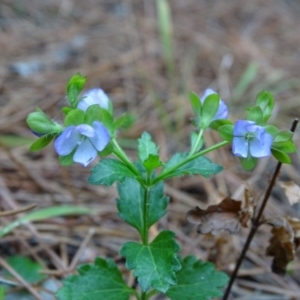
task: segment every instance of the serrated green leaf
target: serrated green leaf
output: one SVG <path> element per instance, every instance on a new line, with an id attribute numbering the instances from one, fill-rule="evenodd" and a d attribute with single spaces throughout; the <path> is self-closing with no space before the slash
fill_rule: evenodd
<path id="1" fill-rule="evenodd" d="M 290 131 L 281 131 L 283 132 L 279 132 L 276 136 L 273 142 L 285 142 L 291 140 L 293 136 L 293 133 Z"/>
<path id="2" fill-rule="evenodd" d="M 165 179 L 178 176 L 199 174 L 207 178 L 220 172 L 224 168 L 219 165 L 212 162 L 207 157 L 201 156 L 189 162 L 178 168 L 175 168 L 177 164 L 178 164 L 188 157 L 189 153 L 176 153 L 165 165 L 165 167 L 161 175 L 166 174 L 163 178 Z"/>
<path id="3" fill-rule="evenodd" d="M 38 273 L 43 269 L 42 266 L 28 258 L 23 256 L 19 256 L 17 255 L 15 256 L 11 256 L 7 258 L 7 262 L 17 273 L 21 275 L 21 277 L 25 278 L 28 283 L 34 284 L 46 278 L 47 277 L 43 274 Z"/>
<path id="4" fill-rule="evenodd" d="M 73 125 L 75 126 L 83 124 L 85 120 L 85 114 L 82 110 L 78 109 L 72 109 L 67 115 L 64 122 L 65 126 L 69 126 Z"/>
<path id="5" fill-rule="evenodd" d="M 163 166 L 163 164 L 160 160 L 159 156 L 157 155 L 150 154 L 148 158 L 145 160 L 143 164 L 146 169 L 151 172 L 153 170 L 161 166 Z"/>
<path id="6" fill-rule="evenodd" d="M 79 72 L 78 74 L 76 74 L 69 79 L 67 86 L 67 97 L 71 107 L 76 108 L 79 101 L 78 97 L 81 92 L 82 91 L 86 81 L 86 77 L 81 75 Z"/>
<path id="7" fill-rule="evenodd" d="M 72 215 L 91 214 L 94 212 L 93 211 L 85 207 L 77 206 L 54 206 L 34 211 L 25 215 L 25 216 L 21 217 L 5 226 L 6 227 L 1 228 L 0 233 L 0 238 L 5 235 L 12 231 L 14 228 L 32 221 L 37 221 L 59 216 Z"/>
<path id="8" fill-rule="evenodd" d="M 191 92 L 189 96 L 191 106 L 196 117 L 200 119 L 201 111 L 202 104 L 199 97 L 196 93 L 192 92 Z"/>
<path id="9" fill-rule="evenodd" d="M 142 138 L 138 139 L 138 154 L 141 161 L 142 162 L 144 162 L 148 158 L 150 154 L 154 155 L 158 155 L 158 149 L 157 145 L 153 142 L 151 136 L 146 132 L 144 132 L 141 137 Z"/>
<path id="10" fill-rule="evenodd" d="M 91 169 L 91 174 L 88 180 L 89 183 L 95 185 L 102 185 L 111 186 L 115 181 L 119 181 L 122 182 L 127 178 L 135 178 L 136 176 L 125 164 L 120 161 L 113 159 L 109 158 L 105 158 L 100 161 L 96 166 Z"/>
<path id="11" fill-rule="evenodd" d="M 212 121 L 209 125 L 209 129 L 210 128 L 214 130 L 218 130 L 218 128 L 224 125 L 231 125 L 233 124 L 232 121 L 225 119 L 220 119 Z"/>
<path id="12" fill-rule="evenodd" d="M 258 159 L 253 157 L 249 155 L 248 156 L 247 158 L 239 157 L 241 164 L 244 169 L 248 171 L 252 170 L 256 165 L 258 161 Z"/>
<path id="13" fill-rule="evenodd" d="M 201 109 L 201 117 L 200 121 L 202 129 L 203 128 L 207 128 L 212 120 L 213 118 L 216 114 L 218 110 L 220 102 L 220 98 L 218 94 L 211 94 L 206 97 Z"/>
<path id="14" fill-rule="evenodd" d="M 102 118 L 102 108 L 97 104 L 93 104 L 95 105 L 90 105 L 87 109 L 85 113 L 84 123 L 90 125 L 95 121 L 97 121 L 101 122 Z"/>
<path id="15" fill-rule="evenodd" d="M 272 148 L 271 150 L 272 154 L 276 160 L 282 163 L 291 164 L 291 158 L 284 152 L 277 149 Z"/>
<path id="16" fill-rule="evenodd" d="M 228 281 L 228 276 L 224 273 L 217 271 L 212 263 L 198 260 L 193 256 L 189 256 L 181 261 L 182 266 L 181 270 L 176 273 L 177 285 L 171 286 L 165 294 L 172 300 L 206 300 L 222 296 L 222 292 L 220 289 L 226 285 Z"/>
<path id="17" fill-rule="evenodd" d="M 41 137 L 34 142 L 30 147 L 30 151 L 34 152 L 37 151 L 38 151 L 44 148 L 53 140 L 54 136 L 55 135 L 49 134 L 46 135 Z"/>
<path id="18" fill-rule="evenodd" d="M 233 139 L 233 137 L 234 125 L 223 125 L 218 128 L 218 131 L 220 135 L 224 140 L 228 141 L 232 141 Z"/>
<path id="19" fill-rule="evenodd" d="M 126 222 L 138 230 L 141 236 L 145 227 L 148 229 L 156 222 L 166 213 L 166 209 L 169 199 L 168 197 L 164 196 L 163 190 L 163 186 L 162 181 L 153 187 L 151 189 L 148 196 L 148 203 L 147 212 L 144 212 L 145 208 L 145 194 L 146 192 L 137 181 L 129 178 L 127 178 L 122 184 L 118 184 L 118 190 L 120 199 L 117 199 L 117 205 L 119 212 L 119 216 Z M 144 218 L 144 214 L 146 214 L 146 218 Z"/>
<path id="20" fill-rule="evenodd" d="M 293 140 L 287 140 L 289 141 L 273 142 L 272 144 L 272 148 L 279 150 L 285 153 L 293 153 L 297 151 L 297 148 Z"/>
<path id="21" fill-rule="evenodd" d="M 135 269 L 133 274 L 137 279 L 143 291 L 147 291 L 151 287 L 163 293 L 167 291 L 171 285 L 176 285 L 176 279 L 175 272 L 179 270 L 181 266 L 175 254 L 181 249 L 174 239 L 175 234 L 170 231 L 161 231 L 158 235 L 149 245 L 144 245 L 134 242 L 129 242 L 124 244 L 120 252 L 120 254 L 126 258 L 126 267 L 130 270 Z"/>
<path id="22" fill-rule="evenodd" d="M 248 120 L 256 122 L 257 125 L 262 125 L 263 113 L 262 108 L 261 110 L 260 106 L 254 106 L 249 109 L 246 116 L 246 120 Z"/>
<path id="23" fill-rule="evenodd" d="M 127 286 L 122 277 L 121 273 L 116 266 L 111 260 L 106 261 L 106 260 L 100 258 L 96 258 L 94 264 L 88 264 L 77 267 L 79 275 L 73 275 L 66 278 L 63 282 L 63 286 L 56 294 L 58 300 L 98 300 L 102 299 L 121 300 L 128 300 L 130 295 L 133 293 L 133 290 Z"/>
<path id="24" fill-rule="evenodd" d="M 27 118 L 26 121 L 28 125 L 31 130 L 37 133 L 43 134 L 54 133 L 58 133 L 62 131 L 62 126 L 57 123 L 53 121 L 43 112 L 39 109 L 37 107 L 37 111 L 35 112 L 30 113 Z"/>
<path id="25" fill-rule="evenodd" d="M 273 137 L 274 139 L 275 137 L 279 132 L 279 131 L 275 126 L 271 125 L 267 125 L 266 127 L 265 125 L 266 132 L 272 135 Z"/>

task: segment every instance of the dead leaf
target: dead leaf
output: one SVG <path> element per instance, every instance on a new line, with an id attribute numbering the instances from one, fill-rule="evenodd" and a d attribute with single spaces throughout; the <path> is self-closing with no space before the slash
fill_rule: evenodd
<path id="1" fill-rule="evenodd" d="M 240 222 L 242 226 L 247 228 L 248 226 L 248 222 L 253 216 L 255 212 L 256 204 L 253 197 L 252 196 L 248 187 L 246 185 L 245 187 L 244 194 L 245 200 L 244 207 L 240 212 L 239 217 L 240 215 Z"/>
<path id="2" fill-rule="evenodd" d="M 245 187 L 245 203 L 243 208 L 242 205 L 242 201 L 232 199 L 229 197 L 227 197 L 218 204 L 209 206 L 205 211 L 197 207 L 187 213 L 187 220 L 191 223 L 198 224 L 197 231 L 202 234 L 210 233 L 217 236 L 221 230 L 227 231 L 232 234 L 236 234 L 240 230 L 240 225 L 244 227 L 248 227 L 247 225 L 248 221 L 252 218 L 255 211 L 255 203 L 247 187 Z"/>
<path id="3" fill-rule="evenodd" d="M 273 229 L 271 230 L 272 236 L 269 242 L 270 243 L 266 251 L 266 255 L 274 256 L 272 267 L 272 272 L 279 274 L 285 274 L 287 265 L 290 262 L 294 260 L 296 250 L 299 245 L 300 241 L 300 219 L 287 217 L 285 218 L 275 218 L 271 220 L 265 221 L 269 224 L 273 226 Z"/>
<path id="4" fill-rule="evenodd" d="M 197 207 L 187 213 L 187 220 L 191 223 L 195 224 L 199 224 L 197 228 L 198 233 L 204 234 L 209 233 L 216 235 L 223 230 L 230 232 L 232 234 L 236 234 L 239 230 L 240 226 L 239 213 L 241 210 L 241 201 L 234 200 L 228 197 L 221 201 L 218 205 L 213 205 L 209 206 L 205 211 Z"/>
<path id="5" fill-rule="evenodd" d="M 289 203 L 292 205 L 299 202 L 300 200 L 300 187 L 292 181 L 287 181 L 289 182 L 279 182 L 279 184 L 282 188 L 284 190 L 285 194 L 288 199 Z"/>

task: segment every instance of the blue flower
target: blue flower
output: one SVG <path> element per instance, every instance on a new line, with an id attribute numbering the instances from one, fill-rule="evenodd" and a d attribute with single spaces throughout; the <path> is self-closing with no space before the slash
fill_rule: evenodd
<path id="1" fill-rule="evenodd" d="M 219 107 L 217 112 L 213 118 L 212 121 L 220 119 L 227 119 L 228 117 L 228 110 L 227 106 L 224 102 L 224 101 L 220 99 L 220 102 Z M 203 103 L 208 96 L 212 94 L 217 94 L 214 90 L 210 89 L 206 89 L 200 99 L 202 103 Z"/>
<path id="2" fill-rule="evenodd" d="M 242 120 L 238 120 L 235 125 L 233 133 L 234 139 L 233 137 L 232 150 L 234 155 L 246 158 L 250 155 L 257 158 L 264 157 L 271 155 L 271 147 L 273 139 L 272 135 L 267 133 L 265 128 L 261 126 L 256 125 L 255 121 Z"/>
<path id="3" fill-rule="evenodd" d="M 86 124 L 82 124 L 77 126 L 69 126 L 64 129 L 61 135 L 58 136 L 54 143 L 54 146 L 57 153 L 62 156 L 66 156 L 72 153 L 73 150 L 75 150 L 73 158 L 73 161 L 81 164 L 86 166 L 92 161 L 96 158 L 98 151 L 102 151 L 106 146 L 110 140 L 110 136 L 108 131 L 99 121 L 94 121 L 92 126 Z"/>
<path id="4" fill-rule="evenodd" d="M 94 89 L 92 89 L 83 94 L 83 96 L 84 98 L 78 103 L 77 108 L 82 110 L 85 111 L 86 111 L 89 106 L 96 104 L 100 105 L 99 106 L 108 110 L 109 106 L 109 101 L 110 101 L 108 97 L 104 92 L 102 89 L 98 88 Z"/>

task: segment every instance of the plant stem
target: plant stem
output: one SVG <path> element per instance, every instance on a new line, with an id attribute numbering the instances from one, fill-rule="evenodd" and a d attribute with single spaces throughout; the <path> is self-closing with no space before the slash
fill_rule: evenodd
<path id="1" fill-rule="evenodd" d="M 147 293 L 146 292 L 142 292 L 141 296 L 141 300 L 147 300 Z"/>
<path id="2" fill-rule="evenodd" d="M 154 185 L 165 178 L 175 170 L 179 168 L 189 162 L 207 153 L 224 146 L 230 143 L 229 141 L 223 141 L 202 151 L 199 152 L 187 157 L 182 161 L 166 171 L 166 172 L 163 171 L 160 175 L 155 178 L 152 183 L 152 187 Z"/>
<path id="3" fill-rule="evenodd" d="M 143 189 L 145 190 L 144 194 L 144 199 L 143 216 L 143 221 L 144 225 L 142 237 L 143 245 L 148 245 L 148 235 L 149 237 L 148 230 L 148 225 L 147 227 L 148 220 L 148 216 L 149 200 L 150 192 L 151 188 L 148 187 Z"/>
<path id="4" fill-rule="evenodd" d="M 277 178 L 279 174 L 280 169 L 283 163 L 279 162 L 278 163 L 274 172 L 271 180 L 267 189 L 259 211 L 256 217 L 252 222 L 251 229 L 248 236 L 245 244 L 232 274 L 228 285 L 222 300 L 227 300 L 231 290 L 234 281 L 237 276 L 237 274 L 244 258 L 246 254 L 251 242 L 260 224 L 260 219 L 263 213 L 265 207 L 271 194 L 272 189 L 275 184 Z M 296 128 L 298 123 L 298 119 L 294 119 L 293 123 L 291 127 L 291 131 L 294 132 Z"/>
<path id="5" fill-rule="evenodd" d="M 190 154 L 188 155 L 191 156 L 192 156 L 196 150 L 200 141 L 202 136 L 203 136 L 204 130 L 205 129 L 201 128 L 199 133 L 197 137 L 197 139 L 192 149 L 191 150 Z"/>

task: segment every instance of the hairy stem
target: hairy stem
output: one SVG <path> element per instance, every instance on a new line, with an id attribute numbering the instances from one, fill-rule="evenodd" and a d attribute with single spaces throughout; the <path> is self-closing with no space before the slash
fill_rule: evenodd
<path id="1" fill-rule="evenodd" d="M 249 247 L 254 236 L 258 228 L 260 223 L 260 219 L 262 215 L 269 198 L 271 194 L 271 192 L 275 184 L 277 178 L 279 174 L 282 163 L 278 162 L 278 163 L 274 172 L 271 180 L 267 189 L 259 211 L 252 223 L 251 229 L 247 238 L 247 239 L 240 256 L 237 262 L 234 270 L 232 274 L 228 285 L 222 300 L 227 300 L 229 296 L 231 289 L 235 279 L 236 278 L 240 267 Z M 298 123 L 298 119 L 294 119 L 293 123 L 291 127 L 291 131 L 294 132 L 296 128 Z"/>

